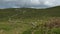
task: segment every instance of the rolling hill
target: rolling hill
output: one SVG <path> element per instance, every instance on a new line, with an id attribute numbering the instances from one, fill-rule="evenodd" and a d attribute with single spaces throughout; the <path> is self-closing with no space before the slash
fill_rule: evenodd
<path id="1" fill-rule="evenodd" d="M 10 8 L 4 9 L 0 9 L 0 34 L 45 34 L 43 33 L 48 34 L 60 34 L 60 6 L 56 6 L 58 7 L 53 7 L 44 9 L 40 9 L 26 8 Z M 49 24 L 49 25 L 48 26 L 48 24 Z M 52 27 L 51 28 L 51 26 L 52 26 Z"/>

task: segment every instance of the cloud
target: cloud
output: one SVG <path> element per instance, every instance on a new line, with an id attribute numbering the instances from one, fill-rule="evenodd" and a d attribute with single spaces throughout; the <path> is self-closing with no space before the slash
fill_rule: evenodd
<path id="1" fill-rule="evenodd" d="M 39 0 L 31 0 L 31 4 L 37 5 L 40 4 Z"/>
<path id="2" fill-rule="evenodd" d="M 53 2 L 47 1 L 46 0 L 44 4 L 46 5 L 53 6 L 55 4 L 53 3 L 54 1 Z"/>
<path id="3" fill-rule="evenodd" d="M 46 0 L 45 3 L 46 5 L 51 6 L 55 6 L 60 5 L 60 0 Z"/>
<path id="4" fill-rule="evenodd" d="M 48 7 L 60 5 L 60 0 L 0 0 L 0 8 L 13 8 L 26 7 L 31 7 L 35 8 L 33 7 L 37 8 L 41 8 L 45 7 L 43 8 Z"/>

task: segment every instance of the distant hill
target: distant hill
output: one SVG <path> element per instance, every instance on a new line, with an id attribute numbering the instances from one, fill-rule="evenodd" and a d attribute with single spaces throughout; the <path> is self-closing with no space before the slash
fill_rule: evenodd
<path id="1" fill-rule="evenodd" d="M 9 16 L 11 16 L 16 14 L 21 14 L 21 15 L 26 16 L 27 14 L 28 16 L 41 16 L 42 15 L 42 16 L 47 14 L 48 16 L 52 16 L 53 15 L 53 16 L 56 16 L 59 15 L 60 12 L 60 6 L 52 7 L 51 8 L 46 8 L 46 9 L 33 9 L 33 8 L 7 8 L 7 9 L 0 9 L 0 17 L 2 17 L 2 18 L 4 17 L 4 18 Z M 40 15 L 40 14 L 42 14 Z M 25 13 L 24 12 L 25 12 Z M 24 14 L 23 14 L 24 13 Z M 20 15 L 19 15 L 20 16 Z"/>
<path id="2" fill-rule="evenodd" d="M 60 9 L 60 6 L 53 6 L 55 7 L 50 7 L 50 9 Z M 47 9 L 48 9 L 48 8 L 47 7 Z"/>

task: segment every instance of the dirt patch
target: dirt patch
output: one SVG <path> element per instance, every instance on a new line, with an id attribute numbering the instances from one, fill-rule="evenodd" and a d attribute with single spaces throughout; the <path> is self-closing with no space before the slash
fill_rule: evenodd
<path id="1" fill-rule="evenodd" d="M 54 17 L 52 18 L 50 18 L 44 25 L 45 27 L 52 28 L 59 28 L 60 26 L 60 17 L 55 17 L 57 18 Z"/>

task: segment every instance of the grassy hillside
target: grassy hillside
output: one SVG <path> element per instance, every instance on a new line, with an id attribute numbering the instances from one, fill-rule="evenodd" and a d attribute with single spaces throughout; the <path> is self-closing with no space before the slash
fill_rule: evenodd
<path id="1" fill-rule="evenodd" d="M 39 9 L 25 8 L 14 8 L 4 9 L 0 9 L 0 34 L 60 34 L 60 6 L 51 8 L 43 9 Z"/>

